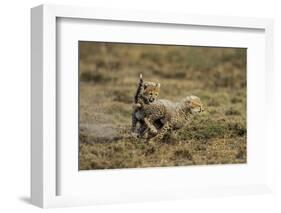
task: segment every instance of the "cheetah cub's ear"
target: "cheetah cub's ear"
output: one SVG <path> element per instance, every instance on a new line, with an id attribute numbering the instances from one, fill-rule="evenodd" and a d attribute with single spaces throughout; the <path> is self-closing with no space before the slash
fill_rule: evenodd
<path id="1" fill-rule="evenodd" d="M 147 82 L 144 82 L 143 86 L 145 90 L 147 88 L 148 84 Z"/>
<path id="2" fill-rule="evenodd" d="M 160 83 L 156 83 L 156 85 L 159 89 L 160 87 Z"/>

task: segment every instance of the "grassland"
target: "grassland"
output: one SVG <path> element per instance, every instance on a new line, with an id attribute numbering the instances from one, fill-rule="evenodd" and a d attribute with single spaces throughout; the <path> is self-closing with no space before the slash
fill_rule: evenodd
<path id="1" fill-rule="evenodd" d="M 79 162 L 81 170 L 173 166 L 245 163 L 247 158 L 246 139 L 247 134 L 246 123 L 246 50 L 235 48 L 210 48 L 178 46 L 134 45 L 86 42 L 80 42 L 80 123 Z M 176 134 L 167 137 L 160 143 L 148 143 L 143 139 L 136 139 L 130 135 L 131 117 L 132 109 L 131 105 L 136 88 L 139 73 L 143 74 L 145 80 L 161 82 L 160 98 L 177 101 L 190 94 L 200 97 L 205 107 L 205 111 L 193 119 L 191 123 Z"/>

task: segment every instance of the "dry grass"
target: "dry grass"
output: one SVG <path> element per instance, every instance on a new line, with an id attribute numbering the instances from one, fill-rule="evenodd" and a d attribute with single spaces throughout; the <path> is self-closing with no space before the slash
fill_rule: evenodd
<path id="1" fill-rule="evenodd" d="M 211 164 L 223 164 L 246 163 L 246 50 L 233 48 L 211 48 L 172 46 L 141 45 L 112 44 L 88 42 L 80 42 L 80 150 L 79 157 L 81 170 L 95 169 L 172 166 L 177 166 Z M 139 73 L 143 73 L 144 78 L 151 81 L 159 81 L 161 85 L 160 98 L 177 101 L 186 96 L 192 94 L 200 97 L 205 106 L 206 111 L 198 116 L 185 128 L 172 135 L 168 135 L 161 143 L 148 143 L 144 140 L 131 137 L 130 133 L 132 102 L 136 87 Z"/>

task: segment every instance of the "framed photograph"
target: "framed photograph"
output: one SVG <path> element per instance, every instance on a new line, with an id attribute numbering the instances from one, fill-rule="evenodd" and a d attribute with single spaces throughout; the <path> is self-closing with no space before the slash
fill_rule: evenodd
<path id="1" fill-rule="evenodd" d="M 226 17 L 180 14 L 171 14 L 142 11 L 131 11 L 63 6 L 43 5 L 31 9 L 32 97 L 31 198 L 33 204 L 42 207 L 51 207 L 177 199 L 192 197 L 252 194 L 271 192 L 271 180 L 270 149 L 273 113 L 267 110 L 273 103 L 273 21 L 269 19 Z"/>

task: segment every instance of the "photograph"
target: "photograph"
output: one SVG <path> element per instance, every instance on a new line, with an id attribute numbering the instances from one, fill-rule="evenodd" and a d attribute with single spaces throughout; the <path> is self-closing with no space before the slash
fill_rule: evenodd
<path id="1" fill-rule="evenodd" d="M 79 65 L 78 70 L 79 80 L 79 170 L 125 169 L 138 168 L 165 167 L 208 165 L 247 164 L 247 48 L 197 46 L 172 44 L 147 44 L 108 42 L 84 41 L 78 41 Z"/>

